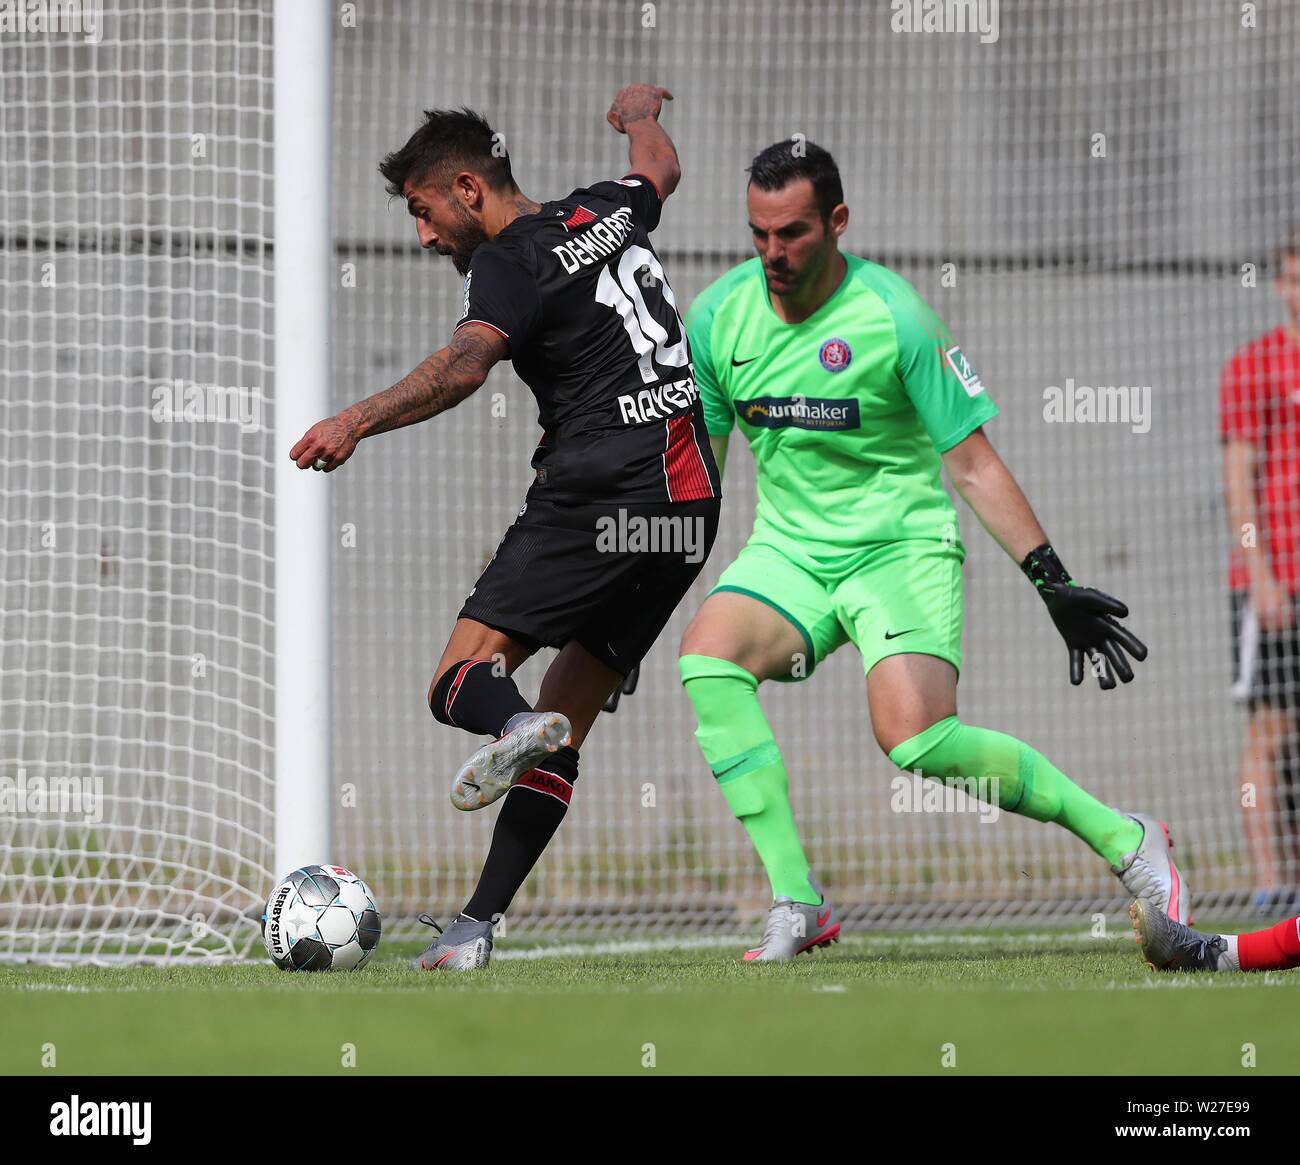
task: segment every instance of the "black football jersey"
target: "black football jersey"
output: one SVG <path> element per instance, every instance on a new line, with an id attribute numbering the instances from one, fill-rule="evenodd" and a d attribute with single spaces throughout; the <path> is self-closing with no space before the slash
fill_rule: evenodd
<path id="1" fill-rule="evenodd" d="M 687 501 L 720 496 L 719 475 L 710 449 L 686 334 L 674 297 L 648 235 L 658 224 L 662 202 L 650 180 L 632 174 L 621 180 L 600 182 L 543 205 L 538 213 L 519 217 L 473 253 L 465 287 L 464 312 L 456 327 L 479 322 L 499 332 L 507 342 L 513 367 L 535 396 L 544 433 L 533 459 L 536 492 L 555 500 L 631 502 Z"/>

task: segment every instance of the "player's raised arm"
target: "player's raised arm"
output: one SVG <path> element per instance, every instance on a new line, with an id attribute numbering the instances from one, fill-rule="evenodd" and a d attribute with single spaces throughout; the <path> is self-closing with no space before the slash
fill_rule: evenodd
<path id="1" fill-rule="evenodd" d="M 426 420 L 462 402 L 483 384 L 492 366 L 508 354 L 507 343 L 497 330 L 483 324 L 469 323 L 459 326 L 448 345 L 429 356 L 409 374 L 387 390 L 374 395 L 311 427 L 289 453 L 300 468 L 336 469 L 350 457 L 360 439 Z"/>
<path id="2" fill-rule="evenodd" d="M 630 172 L 643 175 L 653 183 L 661 199 L 667 199 L 675 190 L 680 182 L 681 172 L 676 150 L 668 134 L 657 122 L 663 101 L 673 99 L 668 90 L 651 84 L 629 84 L 618 92 L 607 114 L 607 120 L 617 131 L 628 135 Z"/>

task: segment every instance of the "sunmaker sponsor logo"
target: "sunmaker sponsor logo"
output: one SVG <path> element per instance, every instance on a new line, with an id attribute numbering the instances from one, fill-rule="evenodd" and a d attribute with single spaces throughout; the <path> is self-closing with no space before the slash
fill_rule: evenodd
<path id="1" fill-rule="evenodd" d="M 774 429 L 793 427 L 819 431 L 840 431 L 860 428 L 859 402 L 855 399 L 824 399 L 796 396 L 792 397 L 761 397 L 735 403 L 737 412 L 741 420 L 753 426 Z"/>

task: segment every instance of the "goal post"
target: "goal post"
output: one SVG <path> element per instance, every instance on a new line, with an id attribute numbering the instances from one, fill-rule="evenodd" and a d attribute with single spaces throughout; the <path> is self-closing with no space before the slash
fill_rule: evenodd
<path id="1" fill-rule="evenodd" d="M 275 494 L 275 868 L 282 874 L 304 864 L 330 862 L 332 757 L 331 522 L 330 481 L 320 473 L 300 470 L 287 454 L 308 427 L 332 413 L 330 322 L 331 288 L 334 282 L 331 207 L 331 5 L 329 0 L 275 0 L 274 46 L 275 310 L 275 437 L 273 450 Z"/>

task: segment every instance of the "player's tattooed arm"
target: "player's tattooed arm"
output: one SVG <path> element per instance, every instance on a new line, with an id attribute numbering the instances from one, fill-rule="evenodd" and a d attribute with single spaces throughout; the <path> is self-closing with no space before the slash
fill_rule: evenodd
<path id="1" fill-rule="evenodd" d="M 622 88 L 616 96 L 606 117 L 614 129 L 629 136 L 630 171 L 643 174 L 653 182 L 662 198 L 666 198 L 676 189 L 682 176 L 676 150 L 669 136 L 657 122 L 664 100 L 672 100 L 671 92 L 661 87 L 648 84 L 631 84 Z"/>
<path id="2" fill-rule="evenodd" d="M 430 356 L 394 386 L 351 407 L 343 413 L 356 423 L 359 439 L 423 421 L 459 404 L 483 384 L 492 366 L 507 355 L 507 344 L 499 333 L 483 325 L 471 323 L 456 330 L 447 346 Z"/>
<path id="3" fill-rule="evenodd" d="M 643 83 L 625 85 L 616 95 L 607 114 L 610 123 L 619 133 L 626 133 L 629 125 L 648 118 L 657 120 L 664 100 L 673 100 L 670 92 L 662 87 Z"/>
<path id="4" fill-rule="evenodd" d="M 492 366 L 509 354 L 505 339 L 497 332 L 481 324 L 469 323 L 456 330 L 447 346 L 434 353 L 396 384 L 314 425 L 292 449 L 290 455 L 300 468 L 336 469 L 348 459 L 361 439 L 429 419 L 463 401 L 483 384 Z"/>

